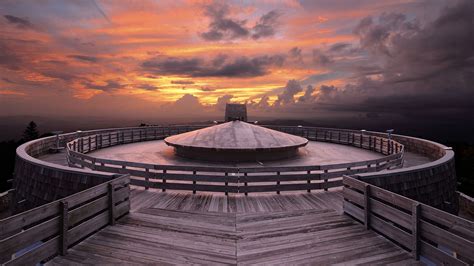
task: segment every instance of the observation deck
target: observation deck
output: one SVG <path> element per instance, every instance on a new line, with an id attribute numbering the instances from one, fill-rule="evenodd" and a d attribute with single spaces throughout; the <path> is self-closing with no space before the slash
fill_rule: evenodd
<path id="1" fill-rule="evenodd" d="M 302 127 L 267 127 L 315 142 L 363 150 L 369 157 L 346 161 L 309 163 L 297 165 L 212 165 L 180 164 L 166 165 L 149 162 L 104 158 L 93 153 L 123 145 L 134 145 L 138 142 L 161 141 L 167 137 L 203 128 L 199 126 L 171 126 L 167 127 L 121 128 L 69 133 L 60 135 L 60 144 L 67 147 L 64 153 L 48 155 L 50 149 L 56 146 L 56 137 L 49 137 L 32 141 L 18 147 L 12 196 L 16 214 L 0 221 L 0 262 L 10 265 L 44 263 L 52 264 L 95 263 L 153 263 L 252 264 L 256 263 L 317 264 L 406 264 L 429 263 L 457 265 L 472 265 L 474 258 L 474 223 L 449 213 L 456 213 L 456 180 L 452 150 L 438 143 L 406 136 L 394 135 L 389 140 L 384 133 L 337 129 Z"/>

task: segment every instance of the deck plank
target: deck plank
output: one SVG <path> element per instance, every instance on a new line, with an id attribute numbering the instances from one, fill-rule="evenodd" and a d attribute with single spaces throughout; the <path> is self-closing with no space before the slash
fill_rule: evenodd
<path id="1" fill-rule="evenodd" d="M 191 193 L 161 192 L 161 190 L 134 188 L 131 193 L 132 208 L 129 214 L 121 218 L 116 225 L 107 227 L 70 249 L 66 256 L 53 258 L 48 264 L 53 265 L 106 264 L 202 264 L 210 265 L 221 264 L 313 264 L 323 265 L 336 264 L 391 264 L 395 265 L 420 263 L 411 259 L 410 254 L 374 232 L 365 230 L 364 226 L 342 213 L 342 197 L 340 189 L 316 193 L 283 193 L 279 195 L 271 193 L 258 193 L 247 197 L 242 195 L 230 196 L 214 193 Z"/>

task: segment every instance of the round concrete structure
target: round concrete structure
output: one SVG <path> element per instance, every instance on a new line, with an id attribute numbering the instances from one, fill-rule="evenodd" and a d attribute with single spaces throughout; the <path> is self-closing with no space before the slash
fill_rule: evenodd
<path id="1" fill-rule="evenodd" d="M 177 155 L 186 158 L 207 161 L 230 162 L 267 161 L 285 159 L 297 156 L 299 148 L 307 145 L 308 139 L 301 137 L 240 121 L 232 121 L 221 124 L 168 137 L 164 140 L 167 145 L 174 147 Z"/>

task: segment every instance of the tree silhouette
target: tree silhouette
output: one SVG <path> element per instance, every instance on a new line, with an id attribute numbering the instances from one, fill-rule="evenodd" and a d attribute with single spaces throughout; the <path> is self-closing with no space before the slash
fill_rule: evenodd
<path id="1" fill-rule="evenodd" d="M 39 137 L 39 132 L 37 128 L 37 124 L 33 121 L 31 121 L 26 128 L 23 134 L 23 141 L 28 141 L 36 139 Z"/>

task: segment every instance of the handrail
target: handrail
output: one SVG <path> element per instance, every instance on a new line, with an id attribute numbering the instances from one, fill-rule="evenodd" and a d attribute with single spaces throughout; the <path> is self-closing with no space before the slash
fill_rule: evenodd
<path id="1" fill-rule="evenodd" d="M 419 202 L 367 183 L 357 179 L 357 177 L 343 176 L 343 208 L 344 212 L 365 225 L 366 229 L 371 229 L 385 236 L 405 249 L 409 250 L 417 261 L 421 257 L 437 264 L 460 265 L 472 265 L 474 261 L 474 222 L 469 221 Z"/>
<path id="2" fill-rule="evenodd" d="M 0 262 L 4 265 L 28 265 L 46 261 L 58 254 L 65 255 L 68 249 L 89 235 L 105 226 L 115 224 L 115 220 L 129 212 L 130 206 L 129 198 L 130 194 L 129 184 L 130 180 L 128 175 L 121 175 L 111 180 L 69 196 L 4 219 L 0 220 Z"/>
<path id="3" fill-rule="evenodd" d="M 372 160 L 324 165 L 299 166 L 253 167 L 218 167 L 171 165 L 160 165 L 99 158 L 85 154 L 92 151 L 107 147 L 135 142 L 161 139 L 174 133 L 181 133 L 203 127 L 177 126 L 173 127 L 150 127 L 127 129 L 120 129 L 103 133 L 91 132 L 90 136 L 84 131 L 83 136 L 66 143 L 68 163 L 72 166 L 106 172 L 128 174 L 132 176 L 131 184 L 147 188 L 170 189 L 195 191 L 209 191 L 231 193 L 272 192 L 281 193 L 279 191 L 325 189 L 341 186 L 341 177 L 345 174 L 369 173 L 401 166 L 403 162 L 404 145 L 386 138 L 343 130 L 339 131 L 335 129 L 323 130 L 319 128 L 301 127 L 273 127 L 277 130 L 283 130 L 291 134 L 298 134 L 312 140 L 316 140 L 348 145 L 371 150 L 384 154 L 384 157 Z"/>

